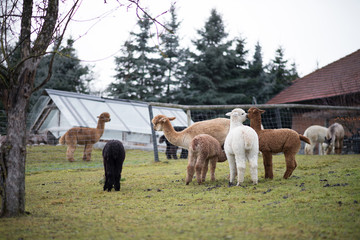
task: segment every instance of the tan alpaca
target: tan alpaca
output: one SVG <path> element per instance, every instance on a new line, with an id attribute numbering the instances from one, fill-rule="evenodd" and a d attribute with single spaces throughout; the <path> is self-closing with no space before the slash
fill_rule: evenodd
<path id="1" fill-rule="evenodd" d="M 265 170 L 265 178 L 273 179 L 272 154 L 275 153 L 283 152 L 285 156 L 286 166 L 286 171 L 283 177 L 286 179 L 290 177 L 297 165 L 295 158 L 295 156 L 300 149 L 301 145 L 301 140 L 309 144 L 310 144 L 310 140 L 302 135 L 291 129 L 261 129 L 261 114 L 266 111 L 253 107 L 248 110 L 248 117 L 250 120 L 250 125 L 257 133 L 259 137 L 259 149 L 263 155 L 263 162 Z"/>
<path id="2" fill-rule="evenodd" d="M 66 156 L 69 161 L 71 162 L 75 161 L 73 156 L 76 149 L 77 144 L 81 145 L 85 145 L 84 149 L 83 160 L 86 161 L 91 161 L 91 156 L 92 148 L 95 143 L 99 141 L 100 137 L 104 134 L 105 122 L 110 122 L 110 114 L 104 111 L 98 118 L 97 128 L 75 127 L 70 129 L 59 139 L 59 143 L 63 145 L 66 144 L 68 145 Z"/>
<path id="3" fill-rule="evenodd" d="M 175 131 L 174 127 L 169 122 L 175 120 L 175 117 L 167 117 L 164 115 L 156 115 L 152 120 L 152 122 L 156 131 L 163 131 L 166 138 L 169 142 L 176 146 L 183 147 L 181 148 L 189 149 L 190 141 L 196 136 L 203 133 L 208 134 L 218 140 L 221 146 L 224 145 L 225 139 L 229 131 L 230 125 L 230 119 L 222 118 L 215 118 L 215 119 L 198 122 L 179 132 Z"/>
<path id="4" fill-rule="evenodd" d="M 213 137 L 207 134 L 201 134 L 194 137 L 191 142 L 189 148 L 189 153 L 187 170 L 186 185 L 188 185 L 192 180 L 195 170 L 196 172 L 196 177 L 198 184 L 200 184 L 205 181 L 209 163 L 210 163 L 211 180 L 215 182 L 215 174 L 216 162 L 223 162 L 227 159 L 224 151 L 223 151 L 219 142 Z"/>

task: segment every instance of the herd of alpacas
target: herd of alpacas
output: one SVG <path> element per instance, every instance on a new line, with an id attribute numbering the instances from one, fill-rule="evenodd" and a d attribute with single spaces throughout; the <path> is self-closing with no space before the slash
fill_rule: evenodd
<path id="1" fill-rule="evenodd" d="M 244 181 L 246 162 L 250 165 L 250 176 L 253 184 L 258 184 L 258 154 L 262 153 L 266 179 L 273 179 L 272 155 L 281 152 L 285 155 L 286 170 L 282 178 L 286 179 L 290 177 L 297 166 L 295 155 L 300 151 L 301 141 L 305 142 L 304 154 L 313 154 L 314 148 L 319 145 L 319 154 L 329 154 L 333 153 L 340 154 L 343 146 L 344 130 L 341 124 L 335 123 L 328 128 L 316 125 L 310 126 L 302 135 L 291 129 L 263 129 L 261 122 L 261 115 L 266 111 L 253 107 L 246 112 L 240 108 L 236 108 L 225 115 L 231 118 L 219 118 L 198 122 L 184 129 L 175 129 L 170 122 L 176 118 L 163 115 L 156 115 L 152 120 L 154 130 L 163 131 L 165 139 L 159 140 L 163 142 L 166 140 L 168 146 L 173 145 L 188 150 L 188 162 L 186 180 L 186 186 L 191 182 L 195 174 L 198 184 L 204 183 L 209 165 L 210 165 L 211 180 L 215 181 L 215 171 L 217 162 L 223 162 L 228 160 L 229 168 L 229 186 L 235 185 L 234 181 L 237 175 L 237 186 L 241 185 Z M 59 143 L 68 145 L 66 156 L 69 162 L 75 161 L 73 156 L 77 145 L 85 145 L 84 150 L 83 161 L 91 161 L 92 146 L 100 139 L 104 132 L 106 122 L 110 122 L 110 113 L 104 112 L 99 117 L 97 128 L 74 127 L 70 129 L 60 138 Z M 125 157 L 125 148 L 119 140 L 111 140 L 106 143 L 102 152 L 105 175 L 104 191 L 120 190 L 120 182 L 123 164 Z M 247 117 L 250 121 L 250 127 L 243 124 Z M 174 152 L 166 152 L 167 157 L 171 158 Z"/>

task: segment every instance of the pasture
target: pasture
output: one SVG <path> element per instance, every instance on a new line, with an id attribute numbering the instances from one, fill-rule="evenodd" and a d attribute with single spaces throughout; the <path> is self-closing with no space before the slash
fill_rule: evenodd
<path id="1" fill-rule="evenodd" d="M 26 217 L 0 219 L 0 239 L 360 239 L 360 155 L 309 156 L 297 155 L 298 166 L 291 177 L 287 180 L 282 179 L 285 169 L 284 155 L 274 155 L 274 180 L 265 180 L 261 155 L 259 159 L 259 184 L 254 186 L 250 181 L 249 166 L 247 165 L 244 185 L 240 187 L 228 187 L 228 178 L 229 170 L 227 162 L 218 163 L 215 174 L 217 181 L 209 182 L 209 171 L 205 184 L 199 185 L 194 180 L 186 187 L 185 182 L 187 160 L 165 160 L 165 153 L 160 153 L 160 163 L 155 163 L 152 159 L 153 152 L 129 150 L 124 163 L 120 192 L 104 192 L 102 180 L 104 174 L 101 155 L 101 150 L 94 149 L 91 162 L 82 162 L 82 148 L 76 151 L 74 163 L 66 161 L 65 146 L 31 146 L 27 148 L 26 181 Z"/>

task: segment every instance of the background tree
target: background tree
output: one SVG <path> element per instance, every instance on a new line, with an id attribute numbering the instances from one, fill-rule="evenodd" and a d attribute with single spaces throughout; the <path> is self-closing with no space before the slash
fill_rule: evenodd
<path id="1" fill-rule="evenodd" d="M 297 78 L 298 78 L 298 76 L 295 63 L 293 64 L 292 65 L 290 69 L 288 66 L 288 60 L 284 60 L 284 50 L 281 46 L 276 50 L 275 57 L 271 62 L 269 65 L 269 71 L 273 84 L 272 95 L 274 96 L 285 88 L 291 85 L 292 81 Z"/>
<path id="2" fill-rule="evenodd" d="M 198 104 L 225 104 L 226 101 L 217 94 L 230 86 L 225 81 L 229 79 L 235 66 L 227 62 L 232 58 L 227 55 L 230 51 L 229 49 L 232 45 L 232 41 L 226 41 L 228 34 L 226 33 L 222 18 L 215 9 L 213 9 L 209 18 L 205 24 L 204 28 L 197 31 L 200 36 L 201 37 L 193 42 L 196 48 L 196 52 L 191 54 L 192 61 L 188 62 L 186 78 L 188 79 L 190 84 L 188 94 L 185 99 L 185 103 Z"/>
<path id="3" fill-rule="evenodd" d="M 162 57 L 154 58 L 156 52 L 157 54 L 157 48 L 151 45 L 151 41 L 154 36 L 150 31 L 151 19 L 145 16 L 144 18 L 138 20 L 139 32 L 130 32 L 131 40 L 125 42 L 122 52 L 122 56 L 115 58 L 116 68 L 115 82 L 109 85 L 108 92 L 109 90 L 111 96 L 129 99 L 147 101 L 154 101 L 162 96 L 163 86 L 164 85 L 162 80 L 164 75 L 165 69 Z"/>
<path id="4" fill-rule="evenodd" d="M 46 88 L 87 94 L 90 93 L 89 84 L 93 80 L 93 76 L 89 66 L 83 66 L 77 56 L 76 51 L 73 46 L 74 40 L 70 38 L 67 41 L 67 46 L 60 46 L 58 53 L 55 57 L 52 66 L 52 73 L 51 77 L 47 83 L 38 91 L 33 93 L 31 97 L 30 104 L 30 109 L 34 105 L 41 94 L 42 90 Z M 38 85 L 45 79 L 48 73 L 49 69 L 49 65 L 51 61 L 52 56 L 48 54 L 42 58 L 36 71 L 35 84 Z M 55 49 L 52 50 L 55 52 Z"/>
<path id="5" fill-rule="evenodd" d="M 186 58 L 186 51 L 180 48 L 178 32 L 179 27 L 180 23 L 177 19 L 176 11 L 174 5 L 170 9 L 170 14 L 171 19 L 167 22 L 165 24 L 168 30 L 164 32 L 161 36 L 162 45 L 161 52 L 164 59 L 165 76 L 165 80 L 164 82 L 165 86 L 165 90 L 163 94 L 163 98 L 158 101 L 163 101 L 168 103 L 176 101 L 176 95 L 179 91 L 181 83 L 181 79 L 183 75 L 184 67 L 184 62 Z"/>

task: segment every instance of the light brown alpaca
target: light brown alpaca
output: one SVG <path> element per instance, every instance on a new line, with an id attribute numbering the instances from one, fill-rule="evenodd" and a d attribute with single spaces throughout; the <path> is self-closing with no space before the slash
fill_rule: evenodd
<path id="1" fill-rule="evenodd" d="M 344 135 L 344 129 L 342 125 L 338 123 L 334 123 L 328 128 L 323 146 L 326 155 L 329 154 L 341 154 L 343 146 Z"/>
<path id="2" fill-rule="evenodd" d="M 76 149 L 77 144 L 81 145 L 85 145 L 84 149 L 83 160 L 86 161 L 91 161 L 91 156 L 92 148 L 95 143 L 99 141 L 100 137 L 104 134 L 105 122 L 110 122 L 110 114 L 104 111 L 98 118 L 97 128 L 75 127 L 70 129 L 59 139 L 59 143 L 63 145 L 66 144 L 68 145 L 66 156 L 69 161 L 71 162 L 75 161 L 73 156 Z"/>
<path id="3" fill-rule="evenodd" d="M 272 154 L 275 153 L 283 152 L 285 157 L 286 165 L 286 171 L 283 177 L 286 179 L 290 177 L 297 165 L 295 158 L 295 156 L 298 152 L 301 146 L 301 140 L 309 144 L 310 144 L 310 140 L 302 135 L 291 129 L 261 129 L 261 114 L 266 111 L 253 107 L 248 110 L 248 117 L 250 120 L 250 125 L 257 133 L 259 137 L 259 149 L 263 155 L 263 162 L 265 170 L 265 178 L 273 179 Z"/>
<path id="4" fill-rule="evenodd" d="M 215 174 L 216 162 L 222 162 L 226 160 L 226 154 L 222 149 L 220 143 L 213 137 L 207 134 L 201 134 L 194 137 L 191 142 L 189 148 L 189 154 L 187 170 L 186 185 L 188 185 L 192 180 L 195 170 L 196 172 L 196 177 L 198 184 L 200 184 L 205 181 L 209 163 L 210 163 L 211 180 L 215 182 Z"/>
<path id="5" fill-rule="evenodd" d="M 156 115 L 152 120 L 152 122 L 156 131 L 163 131 L 166 138 L 172 144 L 183 148 L 188 149 L 191 141 L 194 137 L 200 134 L 207 134 L 213 137 L 218 140 L 221 146 L 223 145 L 226 137 L 228 133 L 230 126 L 230 120 L 225 118 L 218 118 L 210 120 L 203 121 L 195 123 L 182 131 L 176 132 L 170 122 L 171 121 L 175 120 L 175 117 L 167 117 L 164 115 Z"/>

